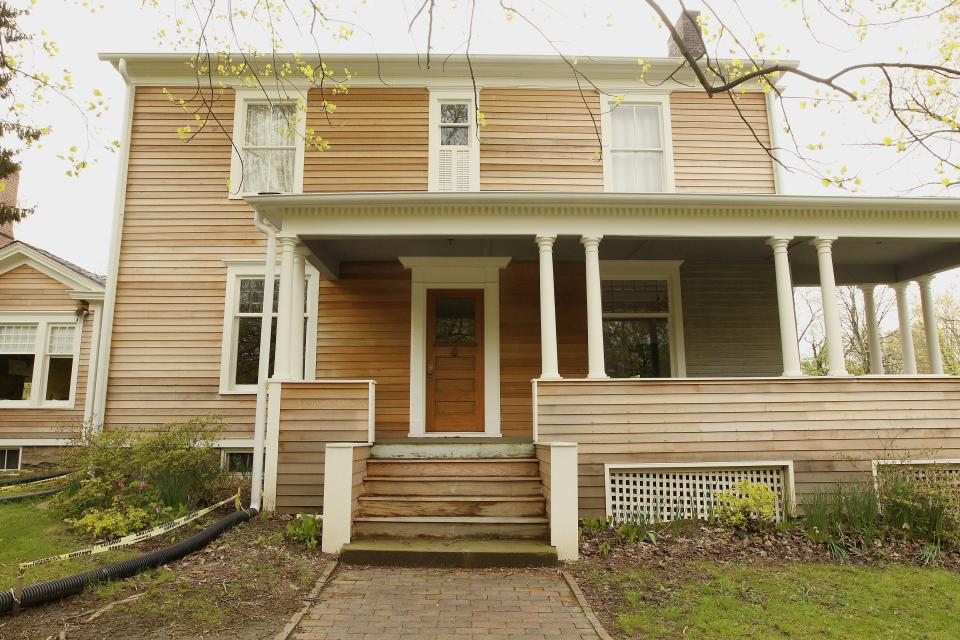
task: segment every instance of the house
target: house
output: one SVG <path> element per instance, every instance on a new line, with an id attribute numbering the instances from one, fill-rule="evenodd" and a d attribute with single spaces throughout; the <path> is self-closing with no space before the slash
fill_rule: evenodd
<path id="1" fill-rule="evenodd" d="M 920 282 L 930 353 L 938 354 L 929 277 L 960 264 L 960 207 L 948 199 L 791 196 L 780 193 L 781 169 L 755 140 L 776 146 L 782 127 L 763 91 L 712 99 L 676 70 L 678 58 L 651 59 L 644 83 L 633 59 L 580 59 L 575 71 L 556 57 L 473 56 L 469 65 L 462 55 L 425 70 L 414 55 L 324 56 L 323 63 L 352 72 L 347 94 L 275 79 L 254 90 L 231 78 L 198 78 L 186 55 L 104 54 L 126 80 L 125 124 L 92 420 L 94 428 L 157 427 L 169 420 L 218 413 L 231 425 L 219 443 L 227 466 L 253 467 L 254 504 L 273 511 L 323 513 L 325 550 L 336 551 L 358 536 L 548 537 L 562 557 L 575 557 L 578 516 L 685 517 L 705 513 L 714 491 L 744 477 L 773 487 L 782 514 L 803 494 L 839 478 L 869 478 L 874 465 L 897 459 L 960 459 L 960 381 L 934 370 L 886 376 L 881 367 L 876 321 L 870 322 L 873 370 L 866 376 L 847 375 L 842 353 L 836 285 L 861 284 L 869 308 L 876 285 L 895 286 L 905 313 L 905 287 Z M 830 376 L 802 376 L 792 295 L 794 286 L 820 286 L 824 294 Z M 35 436 L 24 428 L 3 442 Z"/>
<path id="2" fill-rule="evenodd" d="M 0 224 L 0 472 L 57 464 L 62 447 L 71 444 L 92 421 L 95 378 L 104 292 L 104 279 L 40 248 L 15 239 L 13 224 Z M 18 173 L 7 178 L 0 199 L 5 204 L 16 206 L 19 181 Z"/>

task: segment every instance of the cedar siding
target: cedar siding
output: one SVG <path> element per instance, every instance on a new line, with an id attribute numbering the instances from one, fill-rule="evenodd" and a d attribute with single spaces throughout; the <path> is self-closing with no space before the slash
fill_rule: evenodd
<path id="1" fill-rule="evenodd" d="M 705 92 L 675 92 L 670 95 L 670 104 L 676 191 L 703 193 L 775 193 L 773 164 L 771 158 L 757 142 L 769 147 L 770 139 L 765 97 L 762 93 L 739 94 L 733 100 L 727 95 L 710 98 Z"/>
<path id="2" fill-rule="evenodd" d="M 263 237 L 252 224 L 252 211 L 244 201 L 227 199 L 231 149 L 229 140 L 213 121 L 186 144 L 179 139 L 177 127 L 197 126 L 192 114 L 200 100 L 189 101 L 184 109 L 168 99 L 160 87 L 136 87 L 118 277 L 105 418 L 109 426 L 149 427 L 176 419 L 209 414 L 220 414 L 233 428 L 223 436 L 251 435 L 255 400 L 253 395 L 220 396 L 218 392 L 226 275 L 225 259 L 263 259 Z M 228 132 L 232 129 L 234 101 L 233 90 L 216 91 L 211 101 L 218 120 Z M 172 96 L 193 96 L 193 87 L 169 88 Z"/>
<path id="3" fill-rule="evenodd" d="M 72 408 L 0 408 L 0 439 L 71 439 L 79 437 L 82 426 L 91 346 L 94 326 L 100 319 L 92 312 L 83 319 L 74 404 Z M 22 265 L 0 275 L 0 311 L 27 311 L 40 313 L 46 311 L 75 311 L 81 303 L 70 296 L 70 288 L 28 265 Z M 22 464 L 28 466 L 47 461 L 43 451 L 33 448 L 25 449 Z M 42 366 L 42 361 L 38 359 L 34 366 Z"/>
<path id="4" fill-rule="evenodd" d="M 480 92 L 480 109 L 485 115 L 487 123 L 481 130 L 480 165 L 480 190 L 579 191 L 603 191 L 603 169 L 599 154 L 600 96 L 594 91 L 558 90 L 526 89 L 485 89 Z"/>

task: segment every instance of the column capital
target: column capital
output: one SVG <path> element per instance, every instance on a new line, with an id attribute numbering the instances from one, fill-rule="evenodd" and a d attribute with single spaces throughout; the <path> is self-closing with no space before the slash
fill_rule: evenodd
<path id="1" fill-rule="evenodd" d="M 878 283 L 861 283 L 856 286 L 865 294 L 870 295 L 874 295 L 875 289 L 878 285 Z"/>
<path id="2" fill-rule="evenodd" d="M 589 249 L 598 247 L 603 237 L 602 235 L 585 235 L 581 237 L 581 243 L 585 248 Z"/>
<path id="3" fill-rule="evenodd" d="M 277 239 L 278 244 L 283 248 L 294 248 L 298 246 L 299 242 L 297 236 L 278 236 Z"/>
<path id="4" fill-rule="evenodd" d="M 892 282 L 887 285 L 896 292 L 906 292 L 910 285 L 910 281 L 900 281 L 896 282 Z"/>
<path id="5" fill-rule="evenodd" d="M 810 241 L 810 244 L 816 248 L 818 252 L 830 252 L 833 242 L 837 240 L 837 236 L 818 236 Z"/>
<path id="6" fill-rule="evenodd" d="M 765 242 L 776 251 L 781 249 L 785 250 L 789 247 L 789 243 L 793 240 L 793 236 L 776 236 L 768 238 Z"/>
<path id="7" fill-rule="evenodd" d="M 556 240 L 556 236 L 550 235 L 536 235 L 536 243 L 541 250 L 546 249 L 552 249 L 553 246 Z"/>
<path id="8" fill-rule="evenodd" d="M 929 290 L 931 288 L 935 275 L 931 274 L 928 274 L 916 277 L 915 280 L 917 282 L 921 289 L 925 289 Z"/>

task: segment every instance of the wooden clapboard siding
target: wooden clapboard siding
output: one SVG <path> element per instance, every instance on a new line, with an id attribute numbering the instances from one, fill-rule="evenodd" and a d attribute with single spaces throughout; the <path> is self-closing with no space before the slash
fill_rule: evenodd
<path id="1" fill-rule="evenodd" d="M 329 90 L 322 94 L 319 88 L 309 91 L 307 125 L 331 145 L 326 151 L 308 148 L 305 153 L 304 192 L 399 191 L 426 191 L 428 176 L 428 91 L 424 88 L 351 88 L 347 94 L 333 96 Z M 332 113 L 325 113 L 320 106 L 324 98 L 337 106 Z"/>
<path id="2" fill-rule="evenodd" d="M 480 108 L 486 118 L 487 125 L 481 129 L 480 164 L 480 190 L 524 190 L 603 191 L 603 169 L 599 155 L 600 105 L 598 92 L 555 89 L 485 89 L 480 92 Z"/>
<path id="3" fill-rule="evenodd" d="M 78 301 L 69 296 L 69 287 L 28 265 L 22 265 L 0 275 L 0 311 L 71 311 L 77 308 Z"/>
<path id="4" fill-rule="evenodd" d="M 91 345 L 94 325 L 100 321 L 95 312 L 91 312 L 83 321 L 76 385 L 74 408 L 0 408 L 0 443 L 5 439 L 70 439 L 79 437 L 82 425 Z M 68 287 L 28 265 L 23 265 L 0 275 L 0 311 L 74 311 L 80 302 L 70 296 Z M 34 366 L 42 366 L 42 359 L 38 358 Z"/>
<path id="5" fill-rule="evenodd" d="M 249 437 L 252 433 L 255 396 L 218 394 L 226 271 L 224 259 L 263 259 L 263 237 L 252 224 L 252 210 L 241 200 L 228 200 L 231 145 L 225 133 L 232 130 L 234 102 L 233 90 L 214 91 L 209 100 L 223 131 L 211 116 L 207 127 L 186 144 L 179 139 L 177 127 L 198 127 L 192 113 L 202 106 L 197 98 L 182 107 L 168 99 L 161 87 L 136 87 L 131 140 L 105 418 L 108 426 L 154 427 L 167 421 L 218 413 L 230 426 L 224 437 Z M 190 98 L 196 91 L 190 87 L 171 87 L 168 92 L 177 97 Z"/>
<path id="6" fill-rule="evenodd" d="M 955 378 L 890 378 L 836 378 L 643 381 L 567 381 L 538 383 L 538 424 L 540 440 L 579 442 L 580 514 L 595 515 L 604 512 L 604 463 L 794 460 L 797 493 L 801 496 L 828 482 L 853 478 L 866 479 L 872 459 L 884 458 L 960 458 L 960 382 Z"/>
<path id="7" fill-rule="evenodd" d="M 377 381 L 376 402 L 376 432 L 378 438 L 406 437 L 409 431 L 409 387 L 411 275 L 398 261 L 373 263 L 346 263 L 341 266 L 341 278 L 335 281 L 321 280 L 319 297 L 316 378 L 321 379 L 373 379 Z"/>
<path id="8" fill-rule="evenodd" d="M 369 387 L 367 383 L 330 383 L 317 382 L 281 383 L 276 499 L 277 510 L 283 512 L 322 512 L 325 451 L 328 442 L 366 442 L 368 438 Z M 362 477 L 353 484 L 362 483 Z"/>
<path id="9" fill-rule="evenodd" d="M 687 261 L 681 267 L 681 282 L 687 375 L 692 377 L 755 376 L 776 376 L 782 373 L 778 310 L 774 269 L 771 261 L 739 262 Z"/>
<path id="10" fill-rule="evenodd" d="M 736 105 L 727 95 L 711 98 L 704 92 L 675 92 L 670 95 L 670 104 L 676 191 L 681 192 L 720 193 L 774 193 L 774 171 L 771 159 L 757 141 L 769 147 L 770 139 L 765 98 L 763 93 L 749 93 L 736 96 Z"/>

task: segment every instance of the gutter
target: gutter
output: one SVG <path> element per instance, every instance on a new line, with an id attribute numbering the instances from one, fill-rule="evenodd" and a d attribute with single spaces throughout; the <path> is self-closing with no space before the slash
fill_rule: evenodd
<path id="1" fill-rule="evenodd" d="M 115 199 L 108 264 L 106 288 L 103 304 L 96 372 L 88 372 L 88 376 L 95 373 L 95 399 L 90 417 L 92 433 L 102 432 L 105 416 L 105 409 L 116 297 L 127 178 L 131 143 L 134 95 L 134 90 L 127 72 L 127 64 L 125 59 L 121 58 L 116 61 L 116 68 L 125 81 L 125 94 L 123 122 L 123 129 L 121 133 L 121 150 L 118 160 L 118 168 L 115 189 Z"/>

